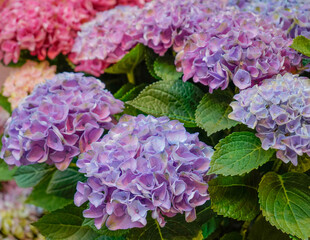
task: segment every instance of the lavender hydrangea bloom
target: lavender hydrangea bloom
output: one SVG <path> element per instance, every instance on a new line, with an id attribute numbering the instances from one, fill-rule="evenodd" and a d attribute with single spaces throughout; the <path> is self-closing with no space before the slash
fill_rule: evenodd
<path id="1" fill-rule="evenodd" d="M 124 115 L 102 140 L 91 145 L 91 150 L 80 155 L 77 165 L 88 178 L 86 183 L 79 182 L 74 200 L 77 207 L 89 200 L 89 209 L 84 211 L 84 218 L 95 218 L 95 225 L 99 230 L 104 223 L 112 230 L 143 227 L 147 224 L 146 218 L 148 210 L 152 212 L 152 217 L 158 221 L 161 227 L 165 225 L 164 215 L 170 217 L 183 212 L 187 221 L 192 221 L 196 218 L 195 207 L 204 204 L 209 198 L 207 181 L 203 177 L 208 170 L 211 157 L 213 153 L 213 149 L 197 139 L 199 134 L 189 134 L 180 122 L 176 120 L 171 121 L 166 117 L 156 118 L 152 116 L 147 116 L 140 115 L 136 117 Z"/>
<path id="2" fill-rule="evenodd" d="M 237 101 L 231 103 L 231 107 L 233 108 L 233 112 L 229 114 L 229 118 L 243 123 L 252 128 L 256 127 L 257 135 L 262 141 L 262 148 L 266 150 L 270 148 L 277 149 L 277 157 L 285 162 L 291 162 L 297 166 L 297 155 L 309 154 L 310 157 L 310 79 L 287 73 L 284 76 L 278 75 L 274 78 L 265 80 L 260 87 L 256 85 L 251 88 L 242 91 L 234 97 Z"/>
<path id="3" fill-rule="evenodd" d="M 217 88 L 226 89 L 231 78 L 240 89 L 244 89 L 249 86 L 259 83 L 263 79 L 269 78 L 279 73 L 294 71 L 300 64 L 301 59 L 300 55 L 288 47 L 292 41 L 286 37 L 286 32 L 256 15 L 248 12 L 241 12 L 237 9 L 231 9 L 227 8 L 212 17 L 203 24 L 204 31 L 195 33 L 189 37 L 189 39 L 183 49 L 177 54 L 176 59 L 177 70 L 184 73 L 183 80 L 186 81 L 193 77 L 194 82 L 199 82 L 209 87 L 210 92 Z M 240 79 L 246 80 L 246 82 L 241 84 Z"/>
<path id="4" fill-rule="evenodd" d="M 103 71 L 106 68 L 111 64 L 118 62 L 131 48 L 137 44 L 137 40 L 133 38 L 134 34 L 132 28 L 135 23 L 134 22 L 141 10 L 135 6 L 118 6 L 113 9 L 98 13 L 97 14 L 95 19 L 82 25 L 81 30 L 78 34 L 78 36 L 75 41 L 70 58 L 73 63 L 78 64 L 75 70 L 78 71 L 85 71 L 91 73 L 96 76 L 99 76 Z"/>
<path id="5" fill-rule="evenodd" d="M 3 145 L 0 156 L 10 165 L 18 165 L 16 166 L 45 162 L 49 164 L 55 164 L 58 169 L 63 170 L 67 168 L 73 158 L 80 153 L 90 149 L 90 144 L 98 140 L 105 129 L 110 129 L 114 124 L 114 119 L 112 115 L 121 112 L 123 107 L 123 102 L 115 99 L 108 91 L 104 89 L 105 85 L 95 78 L 89 77 L 84 77 L 83 74 L 64 73 L 57 75 L 52 79 L 43 84 L 37 86 L 34 90 L 13 112 L 12 117 L 8 121 L 2 140 Z"/>
<path id="6" fill-rule="evenodd" d="M 155 0 L 145 5 L 143 10 L 136 21 L 136 31 L 142 35 L 137 37 L 139 42 L 151 48 L 160 55 L 164 55 L 167 50 L 171 47 L 177 52 L 181 50 L 187 37 L 200 29 L 200 25 L 207 20 L 210 16 L 226 6 L 226 0 L 213 1 L 207 0 L 172 0 L 168 1 L 164 0 Z"/>
<path id="7" fill-rule="evenodd" d="M 274 23 L 279 27 L 286 31 L 289 36 L 293 38 L 299 35 L 302 35 L 309 38 L 310 36 L 310 8 L 309 1 L 305 0 L 254 0 L 256 1 L 242 0 L 244 1 L 239 1 L 237 5 L 244 11 L 254 12 L 261 15 L 263 17 Z M 229 4 L 232 5 L 236 5 L 236 1 L 231 0 Z"/>

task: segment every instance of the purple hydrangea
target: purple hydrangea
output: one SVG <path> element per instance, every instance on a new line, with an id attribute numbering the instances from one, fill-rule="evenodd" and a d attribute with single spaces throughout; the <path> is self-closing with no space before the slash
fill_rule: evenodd
<path id="1" fill-rule="evenodd" d="M 262 148 L 266 150 L 270 148 L 277 149 L 277 157 L 285 162 L 291 162 L 297 166 L 297 155 L 309 154 L 310 157 L 310 79 L 287 73 L 284 76 L 278 75 L 274 78 L 265 80 L 260 87 L 256 85 L 251 88 L 242 91 L 234 97 L 237 101 L 231 103 L 231 107 L 233 108 L 233 112 L 229 114 L 229 118 L 243 123 L 252 128 L 256 127 L 257 135 L 261 140 L 262 144 Z"/>
<path id="2" fill-rule="evenodd" d="M 308 0 L 259 0 L 251 1 L 247 0 L 243 0 L 238 2 L 238 6 L 244 11 L 254 12 L 274 23 L 279 27 L 286 31 L 289 36 L 293 38 L 300 35 L 310 38 L 310 5 Z M 235 5 L 237 1 L 230 1 L 230 5 Z"/>
<path id="3" fill-rule="evenodd" d="M 196 82 L 209 86 L 209 92 L 219 88 L 226 89 L 231 79 L 238 88 L 243 89 L 259 83 L 264 79 L 269 78 L 279 73 L 291 71 L 295 71 L 300 64 L 301 59 L 300 55 L 288 47 L 293 41 L 287 37 L 285 31 L 262 18 L 254 14 L 247 12 L 241 12 L 237 9 L 232 9 L 228 8 L 218 13 L 205 22 L 203 26 L 204 31 L 198 32 L 190 36 L 183 49 L 177 54 L 176 59 L 177 70 L 184 73 L 183 80 L 186 81 L 191 78 Z"/>
<path id="4" fill-rule="evenodd" d="M 151 48 L 160 55 L 164 55 L 167 50 L 171 47 L 177 52 L 181 50 L 187 37 L 200 29 L 202 24 L 209 18 L 209 16 L 214 14 L 218 11 L 226 6 L 226 0 L 211 1 L 209 0 L 155 0 L 145 5 L 145 6 L 137 20 L 136 25 L 137 34 L 138 33 L 142 34 L 138 38 L 139 42 Z"/>
<path id="5" fill-rule="evenodd" d="M 174 50 L 178 51 L 182 48 L 187 37 L 200 29 L 200 25 L 211 15 L 220 9 L 225 6 L 226 0 L 220 0 L 215 2 L 208 0 L 155 0 L 145 4 L 144 8 L 119 6 L 115 8 L 101 13 L 97 13 L 97 17 L 93 20 L 83 25 L 75 41 L 70 58 L 73 63 L 77 64 L 76 71 L 85 71 L 97 76 L 103 73 L 108 66 L 119 61 L 127 52 L 139 42 L 151 48 L 158 54 L 163 55 L 169 48 L 173 46 Z"/>
<path id="6" fill-rule="evenodd" d="M 96 76 L 98 76 L 111 64 L 118 62 L 131 48 L 137 44 L 137 41 L 133 37 L 135 33 L 132 28 L 134 22 L 141 10 L 141 9 L 135 6 L 118 6 L 113 9 L 98 13 L 97 14 L 95 19 L 82 25 L 81 30 L 78 34 L 78 36 L 75 41 L 70 58 L 73 62 L 78 65 L 75 70 L 88 72 Z"/>
<path id="7" fill-rule="evenodd" d="M 163 216 L 171 217 L 179 213 L 185 213 L 186 221 L 192 221 L 196 218 L 195 207 L 204 204 L 209 198 L 208 185 L 204 177 L 208 170 L 211 157 L 213 153 L 213 149 L 198 140 L 198 133 L 190 135 L 179 121 L 175 120 L 170 121 L 167 117 L 156 118 L 152 116 L 146 116 L 140 115 L 136 117 L 124 115 L 102 140 L 91 145 L 91 150 L 81 154 L 77 162 L 80 172 L 84 173 L 88 179 L 86 183 L 79 182 L 74 200 L 77 207 L 89 200 L 89 209 L 84 211 L 84 218 L 94 218 L 96 227 L 100 229 L 104 223 L 111 230 L 124 229 L 138 227 L 144 227 L 147 223 L 146 217 L 148 211 L 152 211 L 152 216 L 162 227 L 166 224 Z"/>
<path id="8" fill-rule="evenodd" d="M 121 112 L 123 107 L 123 102 L 115 99 L 111 93 L 104 89 L 105 85 L 95 78 L 89 77 L 84 77 L 83 74 L 64 73 L 56 75 L 52 80 L 45 81 L 46 83 L 38 85 L 34 90 L 13 112 L 12 116 L 8 121 L 2 140 L 3 145 L 0 156 L 10 165 L 18 165 L 16 166 L 45 162 L 49 164 L 55 164 L 58 169 L 63 170 L 67 168 L 73 158 L 80 153 L 90 149 L 90 144 L 98 140 L 103 133 L 104 129 L 109 129 L 113 126 L 115 121 L 112 115 Z"/>

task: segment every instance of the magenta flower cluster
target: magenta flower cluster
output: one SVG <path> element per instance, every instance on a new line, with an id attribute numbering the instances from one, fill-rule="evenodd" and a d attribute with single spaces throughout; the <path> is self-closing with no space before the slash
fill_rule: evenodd
<path id="1" fill-rule="evenodd" d="M 15 64 L 19 58 L 21 50 L 29 50 L 32 56 L 37 56 L 39 60 L 43 60 L 47 57 L 53 59 L 61 53 L 67 55 L 71 50 L 80 27 L 84 23 L 92 19 L 98 11 L 102 11 L 110 9 L 118 5 L 134 5 L 143 6 L 146 0 L 68 0 L 64 1 L 56 0 L 7 0 L 0 9 L 0 58 L 7 66 L 12 60 Z"/>
<path id="2" fill-rule="evenodd" d="M 169 1 L 163 0 L 155 0 L 146 4 L 141 10 L 136 7 L 119 7 L 102 13 L 98 13 L 96 18 L 90 22 L 83 25 L 81 31 L 75 41 L 70 60 L 74 63 L 78 65 L 75 70 L 88 72 L 96 76 L 102 74 L 109 65 L 117 62 L 134 46 L 139 42 L 151 48 L 158 54 L 163 55 L 171 46 L 176 51 L 182 48 L 187 37 L 199 29 L 201 24 L 208 19 L 209 15 L 213 14 L 225 5 L 223 0 L 216 2 L 205 0 L 173 0 Z"/>
<path id="3" fill-rule="evenodd" d="M 211 93 L 214 89 L 226 89 L 230 80 L 240 89 L 244 89 L 258 83 L 262 80 L 283 72 L 292 71 L 300 64 L 301 59 L 298 53 L 288 47 L 291 43 L 291 40 L 287 38 L 285 33 L 286 32 L 258 16 L 248 12 L 241 12 L 236 9 L 231 9 L 227 11 L 221 11 L 204 24 L 205 31 L 191 35 L 185 46 L 176 56 L 176 63 L 178 71 L 183 71 L 184 75 L 182 80 L 186 81 L 192 77 L 195 83 L 196 81 L 208 86 Z"/>
<path id="4" fill-rule="evenodd" d="M 110 64 L 118 62 L 137 42 L 133 37 L 131 28 L 134 23 L 134 21 L 141 10 L 135 6 L 120 6 L 105 12 L 98 13 L 95 19 L 83 25 L 82 26 L 74 45 L 72 49 L 72 53 L 69 57 L 73 63 L 77 64 L 76 71 L 84 71 L 92 74 L 98 76 L 104 72 L 102 71 L 110 65 Z"/>
<path id="5" fill-rule="evenodd" d="M 204 204 L 209 198 L 208 185 L 204 177 L 208 170 L 211 157 L 214 150 L 198 139 L 198 133 L 190 135 L 179 121 L 175 120 L 170 121 L 167 117 L 157 117 L 140 115 L 136 117 L 124 115 L 114 127 L 104 136 L 100 142 L 93 143 L 90 150 L 80 155 L 77 165 L 88 179 L 86 183 L 79 182 L 74 200 L 77 207 L 89 200 L 89 209 L 84 210 L 84 218 L 94 218 L 95 225 L 99 230 L 104 223 L 111 230 L 124 229 L 138 227 L 144 227 L 147 223 L 146 218 L 148 211 L 152 211 L 152 217 L 157 220 L 160 226 L 165 226 L 164 216 L 172 217 L 178 213 L 185 213 L 185 217 L 188 222 L 192 221 L 196 218 L 195 207 Z"/>
<path id="6" fill-rule="evenodd" d="M 310 157 L 310 79 L 287 73 L 284 76 L 278 75 L 275 78 L 264 80 L 261 86 L 256 85 L 251 88 L 242 91 L 234 97 L 237 101 L 230 103 L 234 111 L 229 114 L 229 118 L 243 123 L 252 128 L 256 127 L 257 135 L 262 140 L 262 148 L 266 150 L 270 148 L 277 149 L 277 157 L 285 162 L 291 162 L 297 166 L 297 157 L 307 153 Z"/>
<path id="7" fill-rule="evenodd" d="M 16 166 L 45 162 L 49 164 L 55 164 L 58 169 L 62 170 L 66 169 L 74 157 L 83 152 L 90 149 L 90 144 L 98 140 L 103 133 L 104 129 L 109 129 L 113 126 L 115 121 L 112 115 L 122 112 L 123 106 L 123 102 L 115 99 L 111 93 L 104 89 L 105 85 L 95 78 L 89 77 L 84 77 L 83 74 L 65 73 L 57 75 L 52 79 L 43 84 L 37 86 L 31 94 L 14 110 L 11 118 L 6 127 L 2 141 L 3 145 L 0 156 L 10 165 L 18 165 Z"/>

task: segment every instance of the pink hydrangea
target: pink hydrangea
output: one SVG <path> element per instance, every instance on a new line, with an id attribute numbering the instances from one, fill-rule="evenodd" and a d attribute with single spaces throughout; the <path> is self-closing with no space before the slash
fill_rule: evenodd
<path id="1" fill-rule="evenodd" d="M 202 27 L 203 31 L 195 33 L 189 37 L 189 39 L 183 49 L 177 54 L 176 59 L 177 70 L 184 73 L 183 80 L 186 81 L 191 78 L 196 82 L 209 86 L 209 92 L 219 88 L 226 89 L 231 79 L 239 89 L 244 89 L 259 83 L 264 79 L 271 77 L 279 73 L 294 71 L 300 64 L 301 59 L 300 55 L 288 47 L 293 41 L 287 37 L 285 31 L 264 19 L 254 14 L 247 12 L 241 12 L 236 9 L 227 9 L 227 11 L 222 11 L 210 18 L 208 21 L 204 22 Z"/>
<path id="2" fill-rule="evenodd" d="M 39 60 L 43 60 L 47 57 L 53 59 L 59 54 L 68 54 L 71 50 L 77 33 L 80 29 L 80 25 L 88 21 L 94 17 L 97 11 L 101 11 L 109 9 L 121 4 L 137 5 L 141 6 L 146 2 L 143 0 L 69 0 L 64 1 L 56 0 L 7 0 L 0 9 L 0 58 L 5 64 L 9 64 L 12 60 L 15 64 L 19 58 L 21 49 L 30 51 L 31 55 L 37 56 Z"/>
<path id="3" fill-rule="evenodd" d="M 54 77 L 56 73 L 56 66 L 49 66 L 49 63 L 46 61 L 40 62 L 40 63 L 28 60 L 22 67 L 17 69 L 11 73 L 4 83 L 3 88 L 3 95 L 7 97 L 13 109 L 17 107 L 22 100 L 31 93 L 36 85 Z"/>

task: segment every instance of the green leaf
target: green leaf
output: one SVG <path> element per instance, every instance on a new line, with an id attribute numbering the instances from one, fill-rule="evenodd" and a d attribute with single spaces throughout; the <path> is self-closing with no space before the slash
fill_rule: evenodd
<path id="1" fill-rule="evenodd" d="M 293 44 L 290 47 L 294 49 L 299 52 L 303 53 L 302 54 L 307 56 L 310 57 L 310 40 L 303 36 L 298 36 L 293 40 Z"/>
<path id="2" fill-rule="evenodd" d="M 152 49 L 148 48 L 146 48 L 145 55 L 145 62 L 148 70 L 151 76 L 156 79 L 158 80 L 162 79 L 158 76 L 157 76 L 154 70 L 154 63 L 158 56 Z"/>
<path id="3" fill-rule="evenodd" d="M 221 240 L 242 240 L 242 237 L 240 233 L 236 232 L 230 232 L 232 233 L 228 233 L 224 235 L 224 236 L 219 239 Z"/>
<path id="4" fill-rule="evenodd" d="M 303 154 L 303 156 L 298 156 L 298 162 L 297 166 L 295 166 L 291 163 L 289 163 L 288 171 L 293 172 L 300 172 L 302 173 L 308 171 L 310 168 L 310 158 L 307 154 Z"/>
<path id="5" fill-rule="evenodd" d="M 209 182 L 209 190 L 210 196 L 212 209 L 217 213 L 221 215 L 239 220 L 247 221 L 251 221 L 260 211 L 259 207 L 258 200 L 257 188 L 260 180 L 259 173 L 253 172 L 244 176 L 219 176 Z"/>
<path id="6" fill-rule="evenodd" d="M 198 87 L 191 83 L 180 80 L 176 80 L 174 81 L 159 81 L 152 84 L 146 87 L 134 100 L 127 102 L 127 104 L 131 105 L 147 114 L 153 115 L 157 117 L 162 116 L 168 116 L 169 118 L 176 119 L 184 123 L 186 127 L 196 127 L 195 118 L 195 110 L 197 106 L 203 95 L 203 93 Z"/>
<path id="7" fill-rule="evenodd" d="M 76 186 L 78 181 L 82 181 L 82 183 L 86 179 L 82 173 L 78 172 L 78 169 L 69 167 L 64 171 L 60 171 L 58 170 L 53 174 L 46 191 L 48 194 L 52 194 L 58 196 L 71 199 L 74 195 L 76 191 Z"/>
<path id="8" fill-rule="evenodd" d="M 174 57 L 172 56 L 166 55 L 168 56 L 161 57 L 157 57 L 157 58 L 154 63 L 154 70 L 157 76 L 159 76 L 162 80 L 171 81 L 175 80 L 180 79 L 183 74 L 182 72 L 177 72 L 174 63 Z"/>
<path id="9" fill-rule="evenodd" d="M 232 102 L 233 95 L 227 91 L 217 90 L 211 94 L 209 93 L 205 95 L 199 104 L 195 114 L 196 120 L 197 125 L 205 130 L 209 136 L 210 135 L 224 129 L 228 129 L 238 124 L 239 123 L 228 118 L 228 114 L 232 112 L 232 108 L 228 105 Z"/>
<path id="10" fill-rule="evenodd" d="M 40 163 L 42 164 L 37 164 L 22 166 L 19 167 L 14 175 L 14 178 L 19 187 L 25 188 L 30 187 L 32 187 L 39 183 L 47 174 L 52 174 L 53 171 L 55 171 L 55 167 L 53 167 L 44 163 Z"/>
<path id="11" fill-rule="evenodd" d="M 73 205 L 70 205 L 62 209 L 57 210 L 44 216 L 37 222 L 32 225 L 38 228 L 39 232 L 46 237 L 53 240 L 86 240 L 98 238 L 98 234 L 91 229 L 90 227 L 86 226 L 82 226 L 83 220 L 84 220 L 82 212 L 84 208 L 79 208 Z"/>
<path id="12" fill-rule="evenodd" d="M 126 74 L 132 72 L 137 65 L 144 59 L 145 46 L 141 44 L 139 44 L 135 47 L 121 59 L 121 60 L 105 70 L 106 73 L 115 74 Z"/>
<path id="13" fill-rule="evenodd" d="M 0 95 L 0 106 L 9 113 L 11 114 L 12 112 L 12 110 L 10 102 L 9 102 L 7 97 L 6 97 L 1 94 Z"/>
<path id="14" fill-rule="evenodd" d="M 97 233 L 102 236 L 109 237 L 114 240 L 123 240 L 125 239 L 124 235 L 126 235 L 129 231 L 129 229 L 113 231 L 109 230 L 104 224 L 99 230 L 95 227 L 94 223 L 94 219 L 92 219 L 86 218 L 83 222 L 82 226 L 88 226 L 91 228 Z M 107 239 L 111 240 L 108 238 L 107 238 Z"/>
<path id="15" fill-rule="evenodd" d="M 269 172 L 264 175 L 259 186 L 259 200 L 264 217 L 273 225 L 284 232 L 298 237 L 304 239 L 308 239 L 310 235 L 310 177 L 302 173 L 287 173 L 280 175 L 274 172 Z"/>
<path id="16" fill-rule="evenodd" d="M 208 238 L 211 234 L 215 232 L 215 230 L 219 227 L 221 218 L 214 217 L 209 220 L 209 221 L 202 225 L 202 232 L 204 239 Z"/>
<path id="17" fill-rule="evenodd" d="M 265 163 L 273 156 L 274 150 L 270 149 L 266 151 L 262 149 L 260 139 L 256 137 L 254 133 L 248 132 L 236 132 L 229 135 L 220 141 L 215 147 L 215 152 L 212 158 L 211 167 L 208 174 L 221 174 L 226 176 L 231 175 L 241 175 L 250 171 L 257 168 Z"/>
<path id="18" fill-rule="evenodd" d="M 120 100 L 124 101 L 125 102 L 132 100 L 137 97 L 142 90 L 146 87 L 146 84 L 141 84 L 133 88 L 121 97 Z"/>
<path id="19" fill-rule="evenodd" d="M 54 211 L 54 210 L 62 208 L 73 202 L 73 199 L 68 199 L 56 196 L 51 194 L 46 194 L 46 190 L 51 179 L 51 176 L 46 176 L 39 184 L 35 186 L 33 190 L 29 196 L 27 200 L 27 203 L 35 205 L 39 207 L 41 207 L 48 211 Z"/>
<path id="20" fill-rule="evenodd" d="M 17 169 L 17 167 L 10 168 L 1 158 L 0 161 L 0 181 L 7 181 L 13 179 L 13 176 Z"/>
<path id="21" fill-rule="evenodd" d="M 161 228 L 156 220 L 155 220 L 150 217 L 147 218 L 148 224 L 143 228 L 136 228 L 131 230 L 127 238 L 129 240 L 188 240 L 196 238 L 202 240 L 202 233 L 199 225 L 195 221 L 191 223 L 187 223 L 184 219 L 184 215 L 179 214 L 172 218 L 167 218 L 167 222 L 165 227 Z"/>
<path id="22" fill-rule="evenodd" d="M 302 59 L 302 63 L 304 67 L 305 66 L 309 64 L 310 64 L 310 59 Z"/>
<path id="23" fill-rule="evenodd" d="M 124 84 L 114 95 L 115 98 L 120 99 L 129 91 L 134 87 L 134 85 L 130 83 L 126 83 L 128 84 Z"/>
<path id="24" fill-rule="evenodd" d="M 262 215 L 260 215 L 255 221 L 253 225 L 250 229 L 248 239 L 251 240 L 264 240 L 268 239 L 277 240 L 290 240 L 289 236 L 285 234 L 279 230 L 272 226 L 266 221 Z"/>

